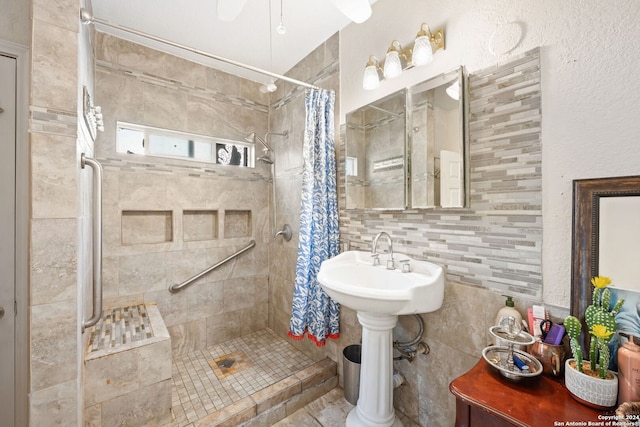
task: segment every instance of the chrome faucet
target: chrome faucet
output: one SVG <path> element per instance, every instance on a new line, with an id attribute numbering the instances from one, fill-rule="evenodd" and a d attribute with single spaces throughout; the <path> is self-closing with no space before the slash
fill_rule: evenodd
<path id="1" fill-rule="evenodd" d="M 374 258 L 374 265 L 380 264 L 378 259 L 379 255 L 377 252 L 377 246 L 378 240 L 382 235 L 386 238 L 388 245 L 388 249 L 390 257 L 387 261 L 387 269 L 391 270 L 395 270 L 395 263 L 393 255 L 393 247 L 392 240 L 389 234 L 385 232 L 379 232 L 374 238 L 372 242 L 371 256 Z"/>

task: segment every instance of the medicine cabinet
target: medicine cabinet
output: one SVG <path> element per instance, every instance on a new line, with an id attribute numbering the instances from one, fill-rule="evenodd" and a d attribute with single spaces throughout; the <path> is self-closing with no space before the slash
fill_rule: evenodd
<path id="1" fill-rule="evenodd" d="M 346 192 L 346 209 L 402 210 L 409 208 L 458 208 L 467 206 L 468 184 L 467 162 L 468 150 L 466 123 L 465 73 L 462 66 L 454 70 L 384 97 L 347 114 L 346 119 L 346 154 L 345 158 Z"/>

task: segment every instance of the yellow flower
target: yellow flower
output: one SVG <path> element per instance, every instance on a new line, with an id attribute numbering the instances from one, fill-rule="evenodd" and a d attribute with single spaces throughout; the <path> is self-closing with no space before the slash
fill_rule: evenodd
<path id="1" fill-rule="evenodd" d="M 611 280 L 609 277 L 603 276 L 596 276 L 591 279 L 591 283 L 597 288 L 603 289 L 604 288 L 611 284 Z"/>
<path id="2" fill-rule="evenodd" d="M 598 324 L 593 326 L 590 332 L 590 334 L 591 334 L 598 338 L 605 339 L 609 338 L 614 332 L 609 331 L 604 325 L 603 325 Z"/>

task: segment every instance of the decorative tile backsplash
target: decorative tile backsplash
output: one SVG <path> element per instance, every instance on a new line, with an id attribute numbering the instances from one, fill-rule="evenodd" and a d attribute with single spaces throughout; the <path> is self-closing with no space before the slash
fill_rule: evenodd
<path id="1" fill-rule="evenodd" d="M 542 246 L 541 135 L 540 51 L 536 48 L 506 63 L 469 74 L 470 100 L 469 122 L 470 142 L 470 209 L 415 210 L 397 211 L 349 210 L 341 209 L 341 237 L 346 247 L 367 250 L 375 234 L 380 231 L 388 231 L 394 237 L 394 250 L 421 259 L 427 259 L 447 267 L 448 279 L 459 283 L 480 286 L 532 298 L 540 298 L 542 293 L 541 250 Z M 340 179 L 340 206 L 344 207 L 345 185 Z M 340 162 L 340 175 L 344 178 L 344 164 Z M 344 158 L 344 141 L 341 146 L 341 158 Z M 340 136 L 343 142 L 345 129 L 343 125 Z"/>

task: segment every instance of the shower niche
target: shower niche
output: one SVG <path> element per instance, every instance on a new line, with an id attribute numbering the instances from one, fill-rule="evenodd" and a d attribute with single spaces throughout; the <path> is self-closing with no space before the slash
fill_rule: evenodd
<path id="1" fill-rule="evenodd" d="M 183 239 L 185 242 L 192 241 L 213 240 L 218 238 L 218 212 L 215 210 L 185 210 L 183 213 Z"/>
<path id="2" fill-rule="evenodd" d="M 225 238 L 246 237 L 252 237 L 252 216 L 250 210 L 226 210 L 224 213 L 224 234 Z"/>
<path id="3" fill-rule="evenodd" d="M 346 114 L 346 154 L 345 159 L 346 209 L 403 210 L 409 208 L 460 208 L 468 206 L 468 160 L 468 133 L 466 129 L 467 99 L 465 95 L 466 87 L 466 74 L 463 66 L 387 96 Z"/>
<path id="4" fill-rule="evenodd" d="M 121 218 L 121 237 L 123 245 L 133 245 L 155 243 L 164 243 L 173 241 L 173 212 L 164 210 L 160 211 L 144 210 L 123 210 Z"/>

